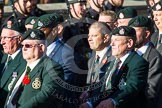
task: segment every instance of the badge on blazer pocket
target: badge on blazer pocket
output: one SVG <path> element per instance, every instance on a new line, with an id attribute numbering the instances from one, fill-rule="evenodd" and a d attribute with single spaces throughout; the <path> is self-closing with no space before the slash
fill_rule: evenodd
<path id="1" fill-rule="evenodd" d="M 35 89 L 39 89 L 41 86 L 41 82 L 40 78 L 35 78 L 35 79 L 32 83 L 32 88 Z"/>

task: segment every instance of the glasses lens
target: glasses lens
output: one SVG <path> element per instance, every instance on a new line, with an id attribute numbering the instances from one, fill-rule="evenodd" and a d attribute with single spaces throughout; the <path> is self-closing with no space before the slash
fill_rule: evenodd
<path id="1" fill-rule="evenodd" d="M 25 44 L 21 46 L 24 46 L 22 47 L 28 48 L 32 48 L 32 45 L 28 44 Z"/>

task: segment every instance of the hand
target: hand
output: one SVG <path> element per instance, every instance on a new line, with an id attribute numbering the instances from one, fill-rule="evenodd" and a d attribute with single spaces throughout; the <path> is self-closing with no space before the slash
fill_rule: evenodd
<path id="1" fill-rule="evenodd" d="M 88 97 L 88 91 L 84 91 L 80 96 L 80 100 L 84 102 Z"/>
<path id="2" fill-rule="evenodd" d="M 108 100 L 101 101 L 100 104 L 95 108 L 115 108 L 115 106 L 111 99 L 106 99 Z"/>
<path id="3" fill-rule="evenodd" d="M 84 104 L 81 104 L 79 108 L 90 108 L 88 104 L 86 103 L 82 103 Z"/>

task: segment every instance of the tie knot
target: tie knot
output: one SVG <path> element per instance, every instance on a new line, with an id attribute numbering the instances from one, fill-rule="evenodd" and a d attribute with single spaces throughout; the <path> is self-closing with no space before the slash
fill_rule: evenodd
<path id="1" fill-rule="evenodd" d="M 99 60 L 100 58 L 97 54 L 96 58 L 95 63 L 99 63 Z"/>
<path id="2" fill-rule="evenodd" d="M 8 55 L 7 62 L 9 62 L 13 59 L 11 58 L 13 57 L 9 56 Z"/>
<path id="3" fill-rule="evenodd" d="M 29 66 L 27 66 L 26 69 L 26 74 L 28 75 L 29 74 L 31 70 Z"/>

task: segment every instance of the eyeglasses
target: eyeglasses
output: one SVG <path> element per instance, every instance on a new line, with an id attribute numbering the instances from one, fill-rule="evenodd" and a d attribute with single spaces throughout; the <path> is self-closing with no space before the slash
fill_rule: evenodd
<path id="1" fill-rule="evenodd" d="M 36 46 L 39 46 L 41 44 L 33 44 L 35 45 L 29 44 L 22 44 L 22 47 L 28 48 L 32 48 Z"/>
<path id="2" fill-rule="evenodd" d="M 16 36 L 2 36 L 1 35 L 0 40 L 4 39 L 2 40 L 12 40 L 14 38 L 18 38 L 19 35 L 14 35 Z"/>

